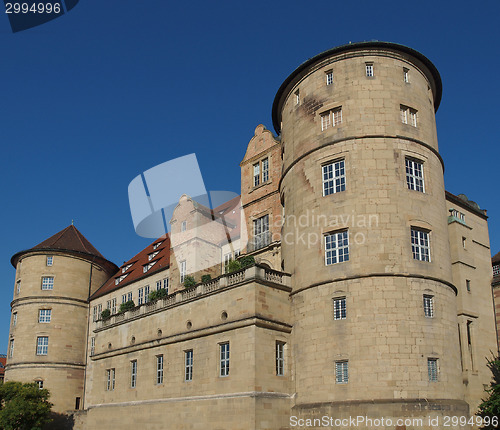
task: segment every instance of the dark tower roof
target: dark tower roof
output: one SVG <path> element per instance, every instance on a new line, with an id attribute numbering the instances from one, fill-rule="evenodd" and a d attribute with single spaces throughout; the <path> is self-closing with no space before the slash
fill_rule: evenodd
<path id="1" fill-rule="evenodd" d="M 105 266 L 109 270 L 113 272 L 117 270 L 117 268 L 115 264 L 105 259 L 102 255 L 85 237 L 76 227 L 72 224 L 59 232 L 30 249 L 18 252 L 11 258 L 11 262 L 14 267 L 16 267 L 18 261 L 21 256 L 29 252 L 38 251 L 60 251 L 75 255 L 78 255 L 89 260 L 92 260 Z"/>

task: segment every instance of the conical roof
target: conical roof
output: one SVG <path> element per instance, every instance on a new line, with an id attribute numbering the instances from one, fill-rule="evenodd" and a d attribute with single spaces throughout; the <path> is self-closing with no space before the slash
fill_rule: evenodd
<path id="1" fill-rule="evenodd" d="M 117 270 L 117 266 L 105 259 L 103 256 L 85 237 L 73 224 L 72 224 L 30 249 L 18 252 L 11 258 L 11 262 L 14 267 L 16 267 L 19 258 L 26 253 L 36 251 L 57 251 L 80 255 L 81 256 L 87 259 L 91 259 L 104 265 L 109 270 L 113 272 Z"/>

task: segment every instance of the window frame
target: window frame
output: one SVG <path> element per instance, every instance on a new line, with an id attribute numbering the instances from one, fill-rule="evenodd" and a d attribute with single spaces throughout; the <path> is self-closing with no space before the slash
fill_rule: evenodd
<path id="1" fill-rule="evenodd" d="M 322 191 L 323 197 L 340 192 L 346 191 L 346 177 L 345 158 L 341 158 L 321 165 L 322 179 Z"/>
<path id="2" fill-rule="evenodd" d="M 137 359 L 135 359 L 130 361 L 131 365 L 131 371 L 130 388 L 136 388 L 137 386 L 137 370 L 138 372 L 137 365 Z"/>
<path id="3" fill-rule="evenodd" d="M 349 230 L 348 229 L 327 233 L 324 236 L 324 242 L 325 260 L 325 265 L 328 266 L 340 263 L 349 261 L 350 256 L 349 235 Z M 341 246 L 339 246 L 339 238 L 342 242 Z M 338 254 L 341 249 L 342 251 L 341 255 Z M 347 241 L 347 244 L 344 242 Z M 328 239 L 333 238 L 330 240 Z"/>
<path id="4" fill-rule="evenodd" d="M 374 63 L 372 62 L 368 63 L 365 63 L 365 76 L 370 78 L 373 77 L 374 77 Z"/>
<path id="5" fill-rule="evenodd" d="M 331 128 L 334 128 L 341 125 L 343 121 L 342 106 L 338 106 L 328 110 L 324 112 L 320 113 L 321 129 L 322 132 L 327 130 Z"/>
<path id="6" fill-rule="evenodd" d="M 49 337 L 47 336 L 37 336 L 37 342 L 36 355 L 39 356 L 47 356 L 48 354 Z"/>
<path id="7" fill-rule="evenodd" d="M 347 311 L 346 306 L 347 302 L 346 300 L 346 296 L 343 296 L 339 297 L 334 297 L 333 300 L 333 314 L 334 320 L 345 320 L 347 317 Z"/>
<path id="8" fill-rule="evenodd" d="M 286 342 L 277 340 L 275 344 L 275 349 L 276 371 L 276 376 L 285 376 L 285 358 L 286 346 Z"/>
<path id="9" fill-rule="evenodd" d="M 348 361 L 349 360 L 337 360 L 339 361 L 335 361 L 335 378 L 336 384 L 347 384 L 349 380 Z"/>
<path id="10" fill-rule="evenodd" d="M 50 323 L 51 321 L 51 310 L 53 309 L 39 309 L 39 312 L 38 323 Z"/>
<path id="11" fill-rule="evenodd" d="M 156 385 L 160 385 L 164 383 L 164 358 L 163 354 L 159 354 L 161 355 L 156 355 Z"/>
<path id="12" fill-rule="evenodd" d="M 219 377 L 225 377 L 229 376 L 230 366 L 230 345 L 229 341 L 220 343 L 219 344 Z"/>
<path id="13" fill-rule="evenodd" d="M 427 360 L 428 378 L 429 382 L 439 382 L 439 359 L 437 358 L 432 357 L 428 357 Z"/>
<path id="14" fill-rule="evenodd" d="M 405 173 L 407 188 L 410 190 L 425 193 L 425 186 L 424 165 L 423 161 L 415 158 L 409 157 L 405 157 Z"/>
<path id="15" fill-rule="evenodd" d="M 411 229 L 411 246 L 412 250 L 413 260 L 427 262 L 431 263 L 431 254 L 430 231 L 428 230 L 412 226 Z M 420 242 L 424 241 L 424 243 Z"/>
<path id="16" fill-rule="evenodd" d="M 434 307 L 435 309 L 434 300 L 434 296 L 430 294 L 423 294 L 423 302 L 424 316 L 427 318 L 434 318 Z"/>
<path id="17" fill-rule="evenodd" d="M 326 81 L 326 85 L 328 86 L 333 85 L 333 70 L 331 69 L 325 72 Z"/>
<path id="18" fill-rule="evenodd" d="M 255 250 L 264 248 L 268 246 L 271 242 L 271 238 L 269 224 L 269 214 L 266 214 L 254 219 L 252 223 L 253 227 L 253 249 Z"/>
<path id="19" fill-rule="evenodd" d="M 183 284 L 186 276 L 187 274 L 187 260 L 181 260 L 179 264 L 180 279 L 180 283 Z"/>
<path id="20" fill-rule="evenodd" d="M 185 353 L 185 365 L 184 380 L 185 382 L 189 382 L 193 380 L 193 373 L 194 357 L 194 353 L 193 349 L 189 349 L 184 351 Z"/>
<path id="21" fill-rule="evenodd" d="M 54 284 L 54 276 L 44 276 L 42 277 L 41 290 L 45 291 L 49 291 L 53 290 Z"/>
<path id="22" fill-rule="evenodd" d="M 53 256 L 47 256 L 46 259 L 46 266 L 49 267 L 53 266 Z"/>

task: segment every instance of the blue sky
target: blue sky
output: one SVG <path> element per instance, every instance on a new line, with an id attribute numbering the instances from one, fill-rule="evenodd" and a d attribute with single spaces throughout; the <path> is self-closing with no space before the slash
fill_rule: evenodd
<path id="1" fill-rule="evenodd" d="M 119 265 L 151 242 L 135 235 L 128 204 L 127 186 L 134 177 L 157 164 L 193 152 L 197 154 L 207 190 L 240 191 L 240 162 L 256 126 L 261 123 L 271 130 L 271 103 L 281 83 L 300 63 L 324 50 L 346 43 L 374 39 L 400 43 L 420 51 L 436 65 L 443 79 L 443 99 L 437 115 L 439 146 L 445 162 L 445 188 L 455 194 L 464 193 L 488 211 L 492 253 L 500 252 L 500 205 L 494 185 L 497 175 L 500 78 L 500 57 L 498 52 L 500 1 L 484 0 L 475 6 L 465 1 L 374 2 L 236 1 L 188 2 L 113 0 L 83 0 L 65 16 L 30 30 L 12 34 L 6 15 L 0 16 L 1 60 L 0 136 L 3 172 L 0 184 L 3 200 L 0 255 L 1 286 L 6 298 L 0 305 L 0 353 L 7 350 L 10 310 L 15 274 L 9 258 L 18 251 L 33 246 L 75 221 L 76 226 L 105 257 Z"/>

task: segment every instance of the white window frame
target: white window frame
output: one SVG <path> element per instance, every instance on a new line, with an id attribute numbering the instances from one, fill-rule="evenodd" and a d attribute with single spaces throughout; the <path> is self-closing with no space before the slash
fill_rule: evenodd
<path id="1" fill-rule="evenodd" d="M 137 384 L 137 360 L 135 359 L 136 360 L 131 360 L 131 377 L 130 388 L 136 388 Z"/>
<path id="2" fill-rule="evenodd" d="M 276 341 L 275 357 L 276 361 L 276 375 L 279 376 L 284 376 L 285 374 L 285 359 L 286 343 L 282 341 Z"/>
<path id="3" fill-rule="evenodd" d="M 133 299 L 132 292 L 128 292 L 130 293 L 127 293 L 127 301 L 132 301 Z"/>
<path id="4" fill-rule="evenodd" d="M 334 128 L 342 123 L 342 106 L 339 106 L 326 112 L 320 114 L 321 122 L 321 130 L 324 131 L 330 128 Z"/>
<path id="5" fill-rule="evenodd" d="M 12 325 L 14 327 L 16 327 L 17 323 L 17 316 L 18 316 L 17 312 L 13 312 L 13 316 Z"/>
<path id="6" fill-rule="evenodd" d="M 106 390 L 109 391 L 113 391 L 115 388 L 115 368 L 109 368 L 111 369 L 106 369 L 106 374 L 107 376 L 106 381 L 107 379 Z"/>
<path id="7" fill-rule="evenodd" d="M 46 261 L 46 266 L 50 267 L 51 266 L 53 265 L 53 256 L 47 256 Z"/>
<path id="8" fill-rule="evenodd" d="M 423 297 L 423 302 L 424 316 L 427 318 L 434 318 L 434 295 L 424 294 Z"/>
<path id="9" fill-rule="evenodd" d="M 438 382 L 439 380 L 439 366 L 438 359 L 436 358 L 428 358 L 427 361 L 428 372 L 428 376 L 429 382 Z"/>
<path id="10" fill-rule="evenodd" d="M 414 109 L 404 105 L 400 105 L 400 115 L 401 121 L 403 124 L 410 125 L 414 127 L 417 127 L 417 115 L 418 111 Z"/>
<path id="11" fill-rule="evenodd" d="M 126 266 L 122 268 L 121 273 L 122 271 L 122 274 L 126 272 L 131 268 L 133 264 L 130 264 L 126 265 Z"/>
<path id="12" fill-rule="evenodd" d="M 339 384 L 347 384 L 348 382 L 349 377 L 348 372 L 348 360 L 341 360 L 335 362 L 335 375 L 336 383 Z"/>
<path id="13" fill-rule="evenodd" d="M 346 178 L 345 163 L 345 159 L 340 159 L 324 165 L 322 167 L 322 182 L 323 196 L 325 196 L 339 192 L 345 191 L 346 187 Z"/>
<path id="14" fill-rule="evenodd" d="M 54 282 L 54 277 L 52 276 L 45 276 L 43 277 L 42 278 L 42 282 L 41 289 L 44 290 L 53 290 Z"/>
<path id="15" fill-rule="evenodd" d="M 149 302 L 150 286 L 148 285 L 147 284 L 144 288 L 144 303 L 148 303 Z"/>
<path id="16" fill-rule="evenodd" d="M 117 306 L 117 300 L 116 298 L 112 298 L 111 305 L 111 314 L 116 314 Z"/>
<path id="17" fill-rule="evenodd" d="M 253 220 L 253 238 L 254 250 L 260 249 L 268 246 L 271 242 L 270 238 L 269 221 L 269 213 L 258 218 Z"/>
<path id="18" fill-rule="evenodd" d="M 405 157 L 405 164 L 406 180 L 408 189 L 411 190 L 420 192 L 425 193 L 424 168 L 424 162 L 409 157 Z"/>
<path id="19" fill-rule="evenodd" d="M 339 263 L 349 261 L 349 234 L 348 230 L 342 230 L 342 231 L 326 234 L 324 239 L 325 249 L 325 265 L 330 265 Z"/>
<path id="20" fill-rule="evenodd" d="M 159 251 L 155 251 L 152 253 L 148 254 L 148 261 L 150 261 L 154 258 L 159 254 Z"/>
<path id="21" fill-rule="evenodd" d="M 260 185 L 260 162 L 253 164 L 253 187 Z"/>
<path id="22" fill-rule="evenodd" d="M 164 278 L 163 281 L 163 287 L 166 291 L 168 295 L 169 287 L 169 278 Z"/>
<path id="23" fill-rule="evenodd" d="M 163 384 L 164 380 L 164 360 L 163 355 L 157 355 L 156 358 L 156 384 L 159 385 Z"/>
<path id="24" fill-rule="evenodd" d="M 229 267 L 229 262 L 232 261 L 232 253 L 230 252 L 223 255 L 225 256 L 223 258 L 224 262 L 224 273 L 228 273 Z"/>
<path id="25" fill-rule="evenodd" d="M 269 178 L 269 158 L 267 157 L 263 159 L 261 163 L 262 165 L 261 172 L 262 170 L 262 183 L 264 183 L 268 182 Z"/>
<path id="26" fill-rule="evenodd" d="M 151 262 L 143 266 L 143 273 L 147 273 L 159 260 L 154 260 L 156 261 L 151 261 Z"/>
<path id="27" fill-rule="evenodd" d="M 38 322 L 41 323 L 50 323 L 51 321 L 51 309 L 39 309 L 39 317 Z"/>
<path id="28" fill-rule="evenodd" d="M 300 103 L 300 90 L 298 89 L 294 92 L 295 100 L 295 105 L 299 105 Z"/>
<path id="29" fill-rule="evenodd" d="M 143 304 L 144 302 L 144 290 L 142 287 L 138 289 L 138 304 L 139 306 Z"/>
<path id="30" fill-rule="evenodd" d="M 374 64 L 372 63 L 365 63 L 365 69 L 366 77 L 374 77 Z"/>
<path id="31" fill-rule="evenodd" d="M 403 79 L 405 83 L 409 83 L 409 69 L 404 67 L 403 68 Z"/>
<path id="32" fill-rule="evenodd" d="M 187 382 L 194 380 L 193 379 L 193 366 L 194 354 L 193 349 L 191 349 L 185 351 L 185 376 L 184 374 L 185 379 L 183 379 Z"/>
<path id="33" fill-rule="evenodd" d="M 127 294 L 125 293 L 126 294 L 122 294 L 122 302 L 121 302 L 122 304 L 126 303 L 127 299 Z"/>
<path id="34" fill-rule="evenodd" d="M 49 337 L 47 336 L 38 336 L 37 339 L 37 343 L 36 354 L 37 356 L 48 355 L 48 351 Z"/>
<path id="35" fill-rule="evenodd" d="M 179 270 L 180 268 L 180 283 L 183 284 L 187 273 L 187 265 L 186 260 L 182 260 L 181 262 L 180 260 Z"/>
<path id="36" fill-rule="evenodd" d="M 130 273 L 125 273 L 127 274 L 122 275 L 117 278 L 115 278 L 115 285 L 117 285 L 126 278 L 129 274 Z"/>
<path id="37" fill-rule="evenodd" d="M 90 355 L 91 356 L 93 356 L 95 353 L 95 337 L 91 337 Z"/>
<path id="38" fill-rule="evenodd" d="M 341 320 L 346 319 L 346 297 L 337 297 L 333 299 L 334 320 Z"/>
<path id="39" fill-rule="evenodd" d="M 230 343 L 228 342 L 224 342 L 219 344 L 219 353 L 220 351 L 219 358 L 220 356 L 219 363 L 219 376 L 221 377 L 225 377 L 229 376 L 230 362 Z"/>
<path id="40" fill-rule="evenodd" d="M 431 261 L 430 238 L 430 232 L 425 230 L 414 227 L 411 227 L 411 242 L 413 258 L 415 260 L 429 262 Z"/>
<path id="41" fill-rule="evenodd" d="M 326 78 L 326 85 L 328 86 L 333 84 L 333 70 L 329 70 L 325 72 Z"/>
<path id="42" fill-rule="evenodd" d="M 12 358 L 13 357 L 14 349 L 14 339 L 10 339 L 9 346 L 9 358 Z"/>

